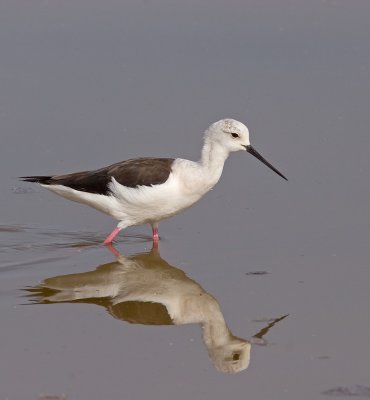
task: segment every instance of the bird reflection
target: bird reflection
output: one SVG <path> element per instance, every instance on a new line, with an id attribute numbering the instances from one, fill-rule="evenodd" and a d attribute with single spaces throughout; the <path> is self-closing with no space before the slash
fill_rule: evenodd
<path id="1" fill-rule="evenodd" d="M 199 284 L 187 276 L 181 269 L 171 266 L 160 255 L 158 249 L 154 247 L 151 251 L 128 256 L 121 255 L 111 246 L 111 250 L 117 257 L 116 261 L 99 266 L 96 270 L 88 272 L 57 276 L 46 279 L 40 284 L 34 287 L 26 289 L 33 298 L 33 302 L 38 304 L 83 302 L 96 304 L 105 307 L 112 317 L 131 323 L 149 325 L 166 325 L 201 324 L 204 344 L 213 363 L 219 371 L 229 373 L 237 373 L 247 368 L 250 360 L 251 343 L 265 344 L 263 337 L 274 324 L 287 316 L 273 320 L 250 340 L 243 339 L 233 335 L 226 323 L 217 300 L 203 289 Z"/>

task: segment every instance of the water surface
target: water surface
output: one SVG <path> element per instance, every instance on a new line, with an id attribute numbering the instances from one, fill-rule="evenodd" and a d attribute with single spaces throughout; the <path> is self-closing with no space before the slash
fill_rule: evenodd
<path id="1" fill-rule="evenodd" d="M 226 399 L 311 399 L 369 397 L 370 274 L 369 163 L 370 134 L 369 93 L 370 55 L 368 51 L 370 2 L 325 1 L 190 1 L 177 4 L 164 0 L 151 2 L 78 0 L 73 2 L 7 0 L 0 2 L 0 179 L 1 185 L 0 240 L 0 399 L 25 400 L 57 396 L 69 399 Z M 16 176 L 64 173 L 95 168 L 136 156 L 176 156 L 199 159 L 203 132 L 210 123 L 225 117 L 237 118 L 249 125 L 252 145 L 289 178 L 287 183 L 247 154 L 235 154 L 227 161 L 221 182 L 197 205 L 160 225 L 159 258 L 151 258 L 150 227 L 132 227 L 120 235 L 115 245 L 118 255 L 100 244 L 116 223 L 108 217 L 58 197 L 34 185 L 18 182 Z M 158 272 L 151 286 L 132 299 L 119 297 L 130 286 L 115 273 L 139 258 L 150 258 L 141 272 Z M 183 320 L 176 319 L 171 299 L 180 303 L 189 291 L 207 299 Z M 151 300 L 159 291 L 168 294 L 152 304 Z M 218 335 L 204 334 L 216 323 Z M 233 366 L 234 373 L 223 373 L 225 363 Z M 162 281 L 174 283 L 164 290 Z"/>

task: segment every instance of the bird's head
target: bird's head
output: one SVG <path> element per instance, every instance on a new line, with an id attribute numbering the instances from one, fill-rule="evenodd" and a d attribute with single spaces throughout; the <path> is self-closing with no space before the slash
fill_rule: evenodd
<path id="1" fill-rule="evenodd" d="M 208 129 L 206 135 L 209 139 L 220 144 L 230 152 L 240 151 L 241 150 L 245 151 L 248 145 L 250 145 L 249 136 L 249 131 L 247 127 L 242 123 L 236 120 L 232 119 L 223 119 L 212 124 Z"/>
<path id="2" fill-rule="evenodd" d="M 228 153 L 238 151 L 246 151 L 251 154 L 271 169 L 280 176 L 286 180 L 288 179 L 274 167 L 263 157 L 262 157 L 250 143 L 248 128 L 242 123 L 233 119 L 223 119 L 216 122 L 211 125 L 206 132 L 205 137 L 209 141 L 220 144 Z"/>

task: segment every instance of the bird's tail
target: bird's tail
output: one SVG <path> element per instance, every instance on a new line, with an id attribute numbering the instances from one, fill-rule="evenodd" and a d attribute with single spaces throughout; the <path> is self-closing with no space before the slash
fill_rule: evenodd
<path id="1" fill-rule="evenodd" d="M 52 177 L 50 176 L 28 176 L 24 177 L 19 177 L 22 181 L 38 183 L 43 184 L 49 184 Z"/>

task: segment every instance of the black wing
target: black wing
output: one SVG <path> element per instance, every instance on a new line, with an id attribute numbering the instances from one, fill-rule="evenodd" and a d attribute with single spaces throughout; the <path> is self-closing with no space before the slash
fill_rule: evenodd
<path id="1" fill-rule="evenodd" d="M 172 170 L 172 166 L 174 159 L 164 158 L 140 158 L 123 161 L 97 170 L 79 172 L 65 175 L 51 176 L 37 176 L 21 177 L 22 181 L 35 182 L 47 185 L 63 185 L 81 191 L 98 194 L 109 194 L 109 187 L 112 177 L 118 182 L 124 186 L 134 188 L 141 185 L 148 186 L 160 184 L 164 183 L 168 178 Z"/>

